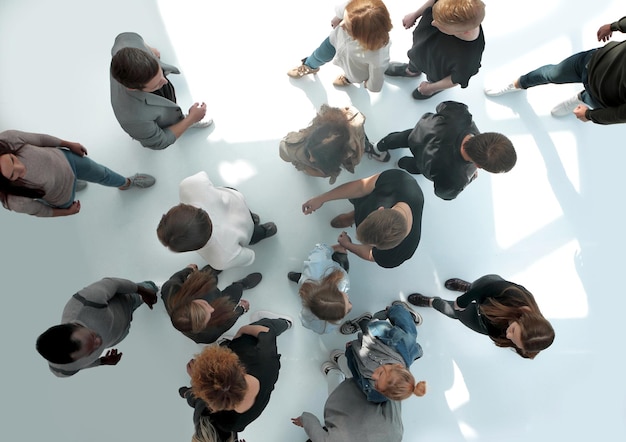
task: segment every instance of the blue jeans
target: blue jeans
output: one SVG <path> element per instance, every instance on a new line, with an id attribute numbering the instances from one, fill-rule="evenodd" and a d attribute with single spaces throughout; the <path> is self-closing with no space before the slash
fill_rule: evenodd
<path id="1" fill-rule="evenodd" d="M 539 85 L 550 84 L 582 83 L 585 89 L 579 94 L 579 98 L 584 102 L 593 108 L 602 108 L 588 92 L 588 71 L 587 66 L 593 54 L 597 49 L 593 49 L 588 51 L 577 53 L 567 58 L 556 65 L 546 65 L 532 71 L 520 77 L 519 82 L 521 88 L 525 89 Z"/>
<path id="2" fill-rule="evenodd" d="M 305 59 L 304 64 L 312 69 L 316 69 L 333 59 L 336 53 L 336 49 L 332 45 L 328 37 L 327 37 L 322 43 L 310 56 Z"/>
<path id="3" fill-rule="evenodd" d="M 68 150 L 61 149 L 67 159 L 77 179 L 99 184 L 110 187 L 122 187 L 126 182 L 126 178 L 113 171 L 108 168 L 97 163 L 86 156 L 80 156 L 75 154 Z M 71 199 L 65 204 L 58 206 L 58 208 L 67 208 L 71 206 L 74 200 L 76 183 L 75 181 Z"/>

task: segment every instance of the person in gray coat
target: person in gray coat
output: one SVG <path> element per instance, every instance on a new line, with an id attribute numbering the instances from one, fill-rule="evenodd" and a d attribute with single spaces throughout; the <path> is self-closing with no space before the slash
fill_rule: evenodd
<path id="1" fill-rule="evenodd" d="M 139 34 L 127 32 L 118 35 L 111 52 L 112 56 L 110 71 L 111 101 L 114 113 L 123 130 L 145 147 L 156 150 L 164 149 L 175 142 L 188 128 L 206 128 L 213 123 L 210 118 L 206 118 L 206 103 L 194 103 L 185 116 L 177 103 L 174 87 L 167 79 L 168 73 L 179 74 L 178 68 L 160 61 L 160 51 L 147 45 Z"/>
<path id="2" fill-rule="evenodd" d="M 300 416 L 292 419 L 292 423 L 303 428 L 311 442 L 402 442 L 403 432 L 401 402 L 391 400 L 381 403 L 370 402 L 351 376 L 342 351 L 335 350 L 330 354 L 334 362 L 328 361 L 322 365 L 322 370 L 329 385 L 329 395 L 324 408 L 324 426 L 313 414 L 305 412 Z M 343 379 L 342 383 L 336 384 Z"/>

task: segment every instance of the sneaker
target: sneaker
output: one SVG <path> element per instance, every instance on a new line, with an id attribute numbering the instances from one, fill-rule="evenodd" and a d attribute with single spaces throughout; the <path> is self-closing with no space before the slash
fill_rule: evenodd
<path id="1" fill-rule="evenodd" d="M 380 162 L 387 162 L 389 161 L 391 156 L 390 152 L 386 151 L 382 152 L 378 151 L 374 146 L 366 144 L 364 152 L 367 154 L 368 158 L 376 160 Z"/>
<path id="2" fill-rule="evenodd" d="M 302 64 L 288 71 L 287 75 L 292 78 L 300 78 L 306 75 L 313 74 L 317 73 L 320 69 L 318 68 L 314 69 L 310 67 L 305 64 L 306 58 L 302 60 Z"/>
<path id="3" fill-rule="evenodd" d="M 470 288 L 471 284 L 464 280 L 457 278 L 452 278 L 445 281 L 444 285 L 446 289 L 453 291 L 463 292 L 467 292 Z"/>
<path id="4" fill-rule="evenodd" d="M 145 188 L 151 187 L 155 184 L 156 180 L 153 176 L 146 174 L 141 173 L 137 173 L 131 177 L 127 177 L 129 184 L 119 187 L 120 190 L 126 190 L 132 187 Z"/>
<path id="5" fill-rule="evenodd" d="M 415 72 L 408 70 L 408 63 L 391 62 L 388 67 L 385 71 L 384 74 L 388 76 L 403 77 L 416 77 L 420 76 L 423 72 Z"/>
<path id="6" fill-rule="evenodd" d="M 352 320 L 345 321 L 340 328 L 340 333 L 346 335 L 355 334 L 359 329 L 359 322 L 365 319 L 370 320 L 372 319 L 372 313 L 367 312 Z"/>
<path id="7" fill-rule="evenodd" d="M 426 95 L 422 94 L 419 90 L 419 88 L 416 88 L 412 93 L 412 97 L 417 100 L 426 100 L 431 98 L 443 91 L 437 91 L 430 95 Z"/>
<path id="8" fill-rule="evenodd" d="M 345 350 L 335 349 L 331 351 L 330 356 L 331 361 L 333 361 L 338 367 L 339 363 L 339 359 L 340 357 L 345 355 Z"/>
<path id="9" fill-rule="evenodd" d="M 265 235 L 263 239 L 276 235 L 277 231 L 277 227 L 274 222 L 270 222 L 259 225 L 265 229 Z"/>
<path id="10" fill-rule="evenodd" d="M 87 182 L 83 180 L 77 179 L 76 182 L 75 191 L 78 192 L 83 191 L 88 185 L 88 183 Z"/>
<path id="11" fill-rule="evenodd" d="M 206 128 L 212 125 L 213 123 L 213 119 L 209 117 L 209 118 L 206 117 L 202 120 L 192 124 L 190 128 L 200 129 L 201 128 Z"/>
<path id="12" fill-rule="evenodd" d="M 251 289 L 255 287 L 261 282 L 262 278 L 262 274 L 257 272 L 249 274 L 244 278 L 235 282 L 236 285 L 237 283 L 242 285 L 244 290 L 246 290 Z"/>
<path id="13" fill-rule="evenodd" d="M 338 365 L 330 361 L 325 361 L 321 366 L 321 370 L 324 375 L 326 375 L 328 374 L 330 370 L 334 369 L 339 370 L 339 369 Z"/>
<path id="14" fill-rule="evenodd" d="M 400 305 L 408 311 L 411 315 L 416 326 L 418 326 L 422 324 L 423 320 L 420 314 L 416 312 L 412 309 L 410 305 L 403 301 L 397 300 L 392 302 L 392 306 L 395 305 Z"/>
<path id="15" fill-rule="evenodd" d="M 302 275 L 302 273 L 298 272 L 288 272 L 287 276 L 290 282 L 291 281 L 297 283 L 298 283 Z"/>
<path id="16" fill-rule="evenodd" d="M 579 104 L 585 104 L 580 99 L 578 94 L 569 99 L 564 101 L 556 106 L 551 110 L 551 115 L 554 117 L 564 117 L 570 115 Z"/>
<path id="17" fill-rule="evenodd" d="M 516 87 L 513 82 L 505 86 L 501 86 L 490 88 L 485 88 L 484 91 L 485 95 L 492 97 L 499 96 L 510 93 L 523 91 L 523 89 Z"/>
<path id="18" fill-rule="evenodd" d="M 338 87 L 342 87 L 350 85 L 352 83 L 345 77 L 346 76 L 342 74 L 335 78 L 334 82 L 333 80 L 333 85 Z"/>
<path id="19" fill-rule="evenodd" d="M 431 303 L 432 297 L 427 297 L 419 293 L 414 293 L 410 295 L 409 295 L 407 299 L 410 304 L 420 307 L 431 307 Z"/>
<path id="20" fill-rule="evenodd" d="M 267 311 L 261 311 L 261 310 L 253 313 L 250 317 L 251 323 L 255 322 L 261 319 L 280 319 L 285 320 L 288 324 L 288 329 L 293 326 L 293 318 L 287 315 L 274 313 Z"/>
<path id="21" fill-rule="evenodd" d="M 338 215 L 331 220 L 330 225 L 334 228 L 344 228 L 352 226 L 355 222 L 354 217 L 354 212 L 351 212 Z"/>
<path id="22" fill-rule="evenodd" d="M 419 169 L 417 168 L 415 158 L 413 157 L 406 156 L 401 158 L 400 158 L 397 163 L 397 167 L 406 171 L 412 174 L 419 174 L 421 173 Z"/>

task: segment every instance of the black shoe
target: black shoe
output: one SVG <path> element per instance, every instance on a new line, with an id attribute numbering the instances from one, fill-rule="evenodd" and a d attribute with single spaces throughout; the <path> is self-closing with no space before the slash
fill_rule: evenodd
<path id="1" fill-rule="evenodd" d="M 347 253 L 337 252 L 333 252 L 331 259 L 335 262 L 339 264 L 346 272 L 349 272 L 349 261 Z"/>
<path id="2" fill-rule="evenodd" d="M 340 333 L 346 335 L 356 333 L 359 329 L 359 323 L 363 320 L 372 320 L 372 313 L 367 312 L 352 320 L 345 321 L 340 328 Z"/>
<path id="3" fill-rule="evenodd" d="M 268 238 L 275 235 L 277 232 L 277 227 L 274 222 L 270 222 L 259 225 L 265 229 L 265 235 L 263 239 Z"/>
<path id="4" fill-rule="evenodd" d="M 259 215 L 254 213 L 250 212 L 251 213 L 251 217 L 253 221 L 254 225 L 258 225 L 260 223 L 260 219 Z"/>
<path id="5" fill-rule="evenodd" d="M 287 276 L 289 280 L 293 282 L 298 283 L 301 277 L 302 273 L 298 272 L 288 272 L 288 274 Z"/>
<path id="6" fill-rule="evenodd" d="M 365 150 L 364 151 L 370 159 L 374 159 L 380 162 L 387 162 L 390 160 L 391 156 L 389 152 L 384 152 L 378 153 L 378 152 L 374 150 L 373 146 L 371 144 L 365 146 Z"/>
<path id="7" fill-rule="evenodd" d="M 461 279 L 457 278 L 453 278 L 446 280 L 444 285 L 446 289 L 453 291 L 463 292 L 467 292 L 471 287 L 471 283 Z"/>
<path id="8" fill-rule="evenodd" d="M 408 71 L 412 73 L 407 73 L 408 68 L 408 64 L 405 63 L 391 62 L 388 67 L 383 74 L 390 76 L 403 77 L 416 77 L 421 75 L 421 72 L 416 72 Z"/>
<path id="9" fill-rule="evenodd" d="M 240 284 L 242 285 L 244 290 L 246 290 L 251 289 L 255 287 L 261 282 L 262 278 L 262 274 L 257 272 L 256 273 L 252 273 L 248 275 L 244 278 L 240 280 L 235 282 L 235 284 Z"/>
<path id="10" fill-rule="evenodd" d="M 430 303 L 431 299 L 434 299 L 431 297 L 427 297 L 419 293 L 416 293 L 409 295 L 407 299 L 410 304 L 420 307 L 431 307 Z"/>
<path id="11" fill-rule="evenodd" d="M 399 159 L 397 165 L 399 168 L 404 170 L 412 174 L 419 174 L 421 173 L 419 169 L 418 169 L 416 165 L 416 161 L 414 157 L 413 157 L 406 156 Z"/>
<path id="12" fill-rule="evenodd" d="M 418 88 L 416 88 L 412 93 L 412 97 L 417 100 L 426 100 L 431 98 L 432 97 L 443 91 L 438 91 L 434 93 L 431 95 L 425 95 L 420 92 Z"/>

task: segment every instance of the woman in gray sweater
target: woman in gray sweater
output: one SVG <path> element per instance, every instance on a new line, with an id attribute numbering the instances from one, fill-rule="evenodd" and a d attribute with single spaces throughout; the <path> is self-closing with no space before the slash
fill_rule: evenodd
<path id="1" fill-rule="evenodd" d="M 81 144 L 64 140 L 48 135 L 9 130 L 0 133 L 0 201 L 6 209 L 41 217 L 67 216 L 80 212 L 80 201 L 74 201 L 78 180 L 97 183 L 105 186 L 114 187 L 124 190 L 134 187 L 144 188 L 152 186 L 156 180 L 148 174 L 139 174 L 126 178 L 86 157 L 88 150 Z"/>

